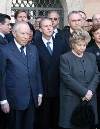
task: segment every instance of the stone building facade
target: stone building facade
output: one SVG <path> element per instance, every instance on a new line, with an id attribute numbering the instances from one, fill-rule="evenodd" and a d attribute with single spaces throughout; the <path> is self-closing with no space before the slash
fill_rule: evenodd
<path id="1" fill-rule="evenodd" d="M 61 3 L 64 11 L 64 25 L 68 24 L 67 23 L 67 16 L 69 12 L 73 10 L 78 10 L 76 11 L 80 10 L 83 11 L 87 14 L 87 18 L 91 18 L 93 14 L 98 13 L 100 13 L 100 7 L 99 9 L 100 5 L 100 0 L 60 0 Z M 9 15 L 11 15 L 11 10 L 12 0 L 0 0 L 0 11 L 1 13 L 5 13 Z"/>

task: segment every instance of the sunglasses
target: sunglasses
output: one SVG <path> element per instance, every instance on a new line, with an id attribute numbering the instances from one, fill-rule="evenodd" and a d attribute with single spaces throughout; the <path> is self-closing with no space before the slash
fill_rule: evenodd
<path id="1" fill-rule="evenodd" d="M 59 19 L 57 18 L 50 18 L 50 19 L 55 21 Z"/>

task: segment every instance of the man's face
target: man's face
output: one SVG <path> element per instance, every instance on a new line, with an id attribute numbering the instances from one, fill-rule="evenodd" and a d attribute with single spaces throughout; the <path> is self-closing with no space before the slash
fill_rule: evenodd
<path id="1" fill-rule="evenodd" d="M 28 42 L 29 38 L 30 30 L 29 26 L 24 24 L 20 24 L 17 30 L 18 31 L 12 31 L 13 34 L 16 40 L 20 45 L 25 46 Z"/>
<path id="2" fill-rule="evenodd" d="M 37 18 L 35 21 L 35 29 L 39 29 L 39 23 L 41 20 L 41 18 Z"/>
<path id="3" fill-rule="evenodd" d="M 10 32 L 11 28 L 10 24 L 10 20 L 9 19 L 5 19 L 5 23 L 3 24 L 0 23 L 1 33 L 6 34 Z"/>
<path id="4" fill-rule="evenodd" d="M 84 30 L 89 31 L 89 24 L 86 20 L 83 27 Z"/>
<path id="5" fill-rule="evenodd" d="M 82 27 L 82 18 L 80 14 L 71 14 L 69 18 L 69 24 L 72 30 L 74 30 L 78 29 Z"/>
<path id="6" fill-rule="evenodd" d="M 89 29 L 90 31 L 93 25 L 93 22 L 88 22 L 89 24 Z"/>
<path id="7" fill-rule="evenodd" d="M 80 12 L 79 13 L 82 17 L 82 26 L 83 28 L 86 21 L 86 15 L 84 13 Z"/>
<path id="8" fill-rule="evenodd" d="M 20 12 L 15 20 L 16 21 L 24 21 L 28 22 L 27 14 L 24 12 Z"/>
<path id="9" fill-rule="evenodd" d="M 56 28 L 58 28 L 59 24 L 59 15 L 55 12 L 51 12 L 48 16 L 48 18 L 50 18 L 52 22 L 54 30 Z"/>
<path id="10" fill-rule="evenodd" d="M 100 24 L 100 14 L 95 14 L 93 17 L 93 24 Z"/>
<path id="11" fill-rule="evenodd" d="M 42 27 L 40 29 L 41 33 L 42 31 L 42 36 L 47 39 L 48 38 L 50 38 L 52 36 L 53 32 L 53 28 L 52 21 L 47 19 L 42 22 Z"/>

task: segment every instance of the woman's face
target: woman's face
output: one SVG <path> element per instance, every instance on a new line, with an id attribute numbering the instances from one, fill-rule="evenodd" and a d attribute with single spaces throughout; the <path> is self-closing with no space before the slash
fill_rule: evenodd
<path id="1" fill-rule="evenodd" d="M 95 42 L 100 44 L 100 27 L 97 31 L 93 32 L 93 38 L 95 41 Z"/>
<path id="2" fill-rule="evenodd" d="M 78 41 L 77 43 L 73 43 L 72 45 L 72 49 L 75 54 L 79 56 L 83 55 L 83 53 L 86 49 L 86 45 L 87 45 L 85 41 Z"/>
<path id="3" fill-rule="evenodd" d="M 29 41 L 29 43 L 32 42 L 33 38 L 33 32 L 34 31 L 30 30 L 29 39 L 28 43 Z"/>

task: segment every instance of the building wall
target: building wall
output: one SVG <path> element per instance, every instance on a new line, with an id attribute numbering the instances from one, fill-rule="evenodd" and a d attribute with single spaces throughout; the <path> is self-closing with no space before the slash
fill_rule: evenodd
<path id="1" fill-rule="evenodd" d="M 91 18 L 93 14 L 98 13 L 100 13 L 100 0 L 60 0 L 62 4 L 64 11 L 64 25 L 67 25 L 67 16 L 70 11 L 75 10 L 82 10 L 87 14 L 87 18 Z M 12 0 L 0 0 L 0 13 L 6 13 L 11 16 L 11 6 Z"/>
<path id="2" fill-rule="evenodd" d="M 100 0 L 83 0 L 84 3 L 83 8 L 84 12 L 87 14 L 87 18 L 92 18 L 93 14 L 98 13 L 100 13 Z"/>

